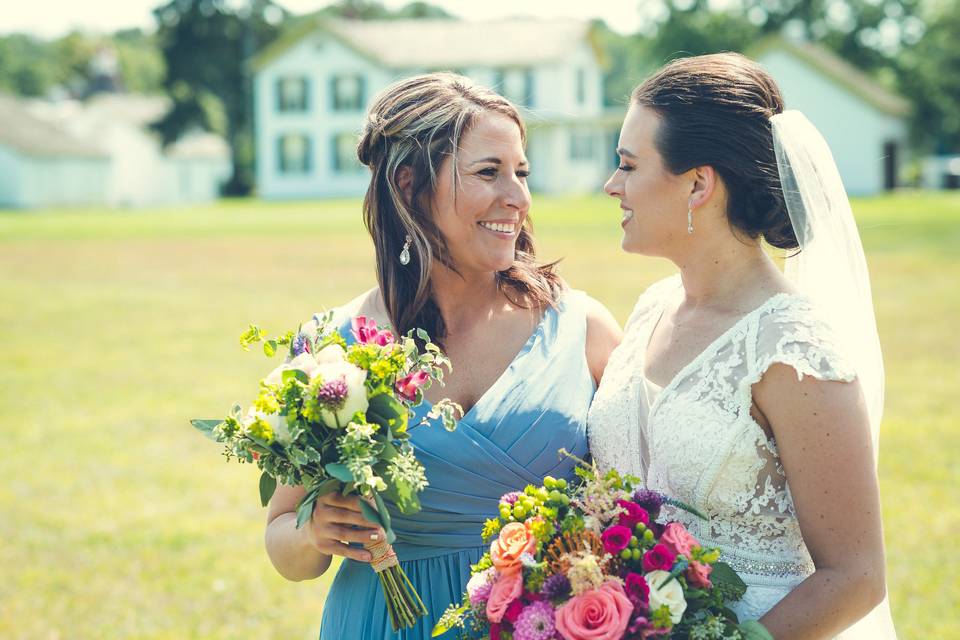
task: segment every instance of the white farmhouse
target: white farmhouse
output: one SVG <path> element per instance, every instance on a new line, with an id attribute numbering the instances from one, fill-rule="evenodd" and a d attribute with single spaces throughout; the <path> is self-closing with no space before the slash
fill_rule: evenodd
<path id="1" fill-rule="evenodd" d="M 532 190 L 549 193 L 597 191 L 614 164 L 613 150 L 623 110 L 608 114 L 603 108 L 601 58 L 587 21 L 521 19 L 478 22 L 440 19 L 383 21 L 324 20 L 305 17 L 299 26 L 261 53 L 254 62 L 255 120 L 258 194 L 267 199 L 355 196 L 363 194 L 368 182 L 368 171 L 357 163 L 355 150 L 366 107 L 374 94 L 401 77 L 439 70 L 455 71 L 493 88 L 520 106 L 529 129 L 527 152 L 532 170 L 529 182 Z"/>
<path id="2" fill-rule="evenodd" d="M 821 132 L 831 148 L 847 190 L 852 195 L 871 195 L 896 187 L 898 170 L 902 164 L 907 145 L 907 117 L 911 106 L 906 99 L 890 92 L 876 81 L 820 45 L 777 37 L 762 43 L 747 55 L 757 60 L 772 74 L 783 92 L 787 108 L 801 110 Z"/>

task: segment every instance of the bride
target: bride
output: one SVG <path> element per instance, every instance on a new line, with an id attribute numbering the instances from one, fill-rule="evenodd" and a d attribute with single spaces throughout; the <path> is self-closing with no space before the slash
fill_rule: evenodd
<path id="1" fill-rule="evenodd" d="M 715 546 L 748 584 L 747 596 L 733 608 L 741 619 L 758 619 L 775 638 L 896 638 L 885 598 L 885 563 L 876 467 L 877 433 L 882 406 L 883 375 L 866 267 L 859 238 L 832 156 L 816 129 L 798 112 L 784 111 L 782 97 L 772 78 L 757 64 L 735 53 L 674 60 L 635 90 L 619 141 L 620 166 L 604 190 L 621 202 L 624 251 L 667 258 L 679 267 L 679 274 L 655 284 L 641 295 L 626 326 L 624 341 L 613 354 L 589 415 L 590 446 L 596 463 L 641 477 L 647 486 L 695 506 L 709 517 L 703 521 L 677 509 L 664 515 L 683 522 L 706 546 Z M 760 240 L 787 251 L 785 274 L 764 250 Z"/>

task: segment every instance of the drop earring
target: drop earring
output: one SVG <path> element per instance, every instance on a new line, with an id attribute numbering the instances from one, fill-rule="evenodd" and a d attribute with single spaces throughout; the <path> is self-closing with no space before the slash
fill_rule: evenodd
<path id="1" fill-rule="evenodd" d="M 410 251 L 409 251 L 412 240 L 411 236 L 408 233 L 405 238 L 405 242 L 403 246 L 402 250 L 399 256 L 399 261 L 401 265 L 405 266 L 409 264 L 410 260 Z"/>
<path id="2" fill-rule="evenodd" d="M 688 205 L 688 216 L 687 214 L 688 221 L 688 225 L 687 230 L 688 234 L 693 234 L 692 215 L 692 207 Z"/>

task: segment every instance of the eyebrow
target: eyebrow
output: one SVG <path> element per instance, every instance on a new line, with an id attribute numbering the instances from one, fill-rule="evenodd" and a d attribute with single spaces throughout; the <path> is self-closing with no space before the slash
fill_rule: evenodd
<path id="1" fill-rule="evenodd" d="M 469 166 L 471 166 L 482 163 L 492 163 L 498 165 L 504 164 L 499 158 L 493 157 L 487 157 L 471 162 Z M 525 159 L 518 164 L 522 165 L 520 166 L 529 164 L 527 160 Z"/>
<path id="2" fill-rule="evenodd" d="M 616 153 L 622 156 L 627 157 L 631 159 L 638 160 L 639 158 L 634 154 L 628 150 L 622 147 L 616 148 Z"/>

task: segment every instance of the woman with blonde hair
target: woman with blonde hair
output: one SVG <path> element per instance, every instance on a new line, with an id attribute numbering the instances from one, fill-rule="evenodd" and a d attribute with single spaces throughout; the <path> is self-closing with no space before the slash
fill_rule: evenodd
<path id="1" fill-rule="evenodd" d="M 412 440 L 430 483 L 421 495 L 422 512 L 406 517 L 391 508 L 392 523 L 398 537 L 394 547 L 402 567 L 425 602 L 428 613 L 416 626 L 393 633 L 378 580 L 365 549 L 347 544 L 368 542 L 381 533 L 362 517 L 356 499 L 330 494 L 319 501 L 307 526 L 295 529 L 295 507 L 304 489 L 279 487 L 270 505 L 265 545 L 277 571 L 290 580 L 314 579 L 327 571 L 335 554 L 344 558 L 325 601 L 320 638 L 334 640 L 426 639 L 443 610 L 461 595 L 474 564 L 486 550 L 479 535 L 485 519 L 497 512 L 499 497 L 515 488 L 571 474 L 571 461 L 557 457 L 561 447 L 581 456 L 586 453 L 586 414 L 610 352 L 620 339 L 619 328 L 606 309 L 579 292 L 569 290 L 550 265 L 537 264 L 531 225 L 524 123 L 511 102 L 459 75 L 437 73 L 408 78 L 387 88 L 372 102 L 357 154 L 373 175 L 363 205 L 365 223 L 375 245 L 378 286 L 336 311 L 345 329 L 351 316 L 364 315 L 403 334 L 414 328 L 424 328 L 449 356 L 454 366 L 443 387 L 430 389 L 414 423 L 440 398 L 451 398 L 466 410 L 454 434 L 435 426 L 414 429 Z"/>

